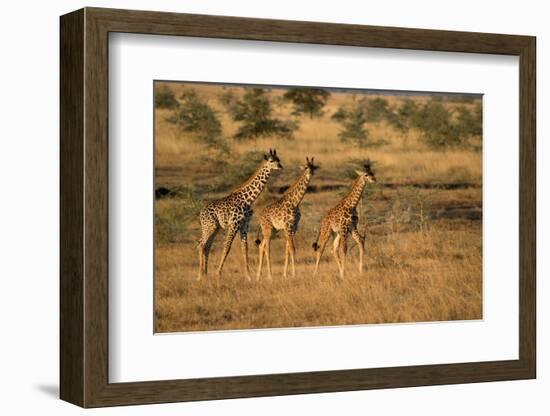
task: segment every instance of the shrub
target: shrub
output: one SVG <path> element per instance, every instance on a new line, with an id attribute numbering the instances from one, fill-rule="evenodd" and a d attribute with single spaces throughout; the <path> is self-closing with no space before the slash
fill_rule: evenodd
<path id="1" fill-rule="evenodd" d="M 278 119 L 273 117 L 271 103 L 264 90 L 260 88 L 252 88 L 245 93 L 242 100 L 236 102 L 231 110 L 231 114 L 234 121 L 241 122 L 240 126 L 234 137 L 239 140 L 256 139 L 260 137 L 275 136 L 286 138 L 293 138 L 293 133 L 298 127 L 297 123 L 290 121 Z"/>
<path id="2" fill-rule="evenodd" d="M 462 135 L 458 125 L 452 122 L 452 112 L 448 110 L 437 100 L 432 100 L 425 105 L 412 116 L 412 125 L 422 131 L 423 137 L 426 144 L 431 147 L 439 148 L 451 146 L 458 146 L 464 144 L 464 135 Z"/>
<path id="3" fill-rule="evenodd" d="M 368 131 L 365 127 L 368 118 L 366 113 L 365 106 L 360 102 L 355 102 L 350 110 L 342 106 L 336 113 L 332 114 L 332 119 L 342 124 L 343 129 L 339 134 L 340 139 L 344 142 L 354 142 L 361 146 L 365 145 L 368 138 Z"/>
<path id="4" fill-rule="evenodd" d="M 237 100 L 236 96 L 235 95 L 232 90 L 225 90 L 219 94 L 218 97 L 219 102 L 227 109 L 227 111 L 231 112 Z"/>
<path id="5" fill-rule="evenodd" d="M 402 104 L 397 110 L 394 116 L 389 121 L 391 125 L 403 133 L 407 132 L 411 128 L 413 123 L 413 119 L 418 110 L 418 106 L 415 101 L 409 99 L 405 99 Z"/>
<path id="6" fill-rule="evenodd" d="M 287 91 L 283 96 L 284 99 L 293 103 L 294 108 L 292 114 L 295 115 L 308 114 L 310 118 L 322 116 L 324 114 L 322 110 L 326 103 L 330 95 L 330 93 L 322 89 L 314 88 L 294 88 Z"/>
<path id="7" fill-rule="evenodd" d="M 467 107 L 461 106 L 456 108 L 457 114 L 457 123 L 461 133 L 467 136 L 482 136 L 482 112 L 481 105 L 477 105 L 473 115 Z"/>
<path id="8" fill-rule="evenodd" d="M 221 137 L 222 127 L 216 113 L 206 102 L 202 101 L 194 91 L 190 90 L 181 96 L 182 101 L 178 108 L 167 120 L 177 125 L 184 132 L 194 133 L 196 138 L 210 147 L 216 148 L 219 150 L 227 151 L 226 145 Z"/>
<path id="9" fill-rule="evenodd" d="M 348 116 L 349 113 L 348 112 L 344 106 L 342 106 L 333 114 L 331 118 L 335 121 L 340 122 L 344 122 Z"/>
<path id="10" fill-rule="evenodd" d="M 199 201 L 195 196 L 192 190 L 183 188 L 178 190 L 174 199 L 171 198 L 162 200 L 156 202 L 157 206 L 155 220 L 156 238 L 159 243 L 179 243 L 183 242 L 188 234 L 187 231 L 190 224 L 196 221 L 200 211 L 201 205 Z"/>
<path id="11" fill-rule="evenodd" d="M 179 103 L 175 97 L 174 94 L 170 88 L 164 85 L 155 89 L 155 108 L 173 109 L 178 107 Z"/>
<path id="12" fill-rule="evenodd" d="M 389 106 L 387 100 L 382 98 L 377 97 L 372 99 L 362 100 L 362 101 L 366 107 L 367 122 L 379 122 L 383 120 L 389 120 L 393 117 L 393 113 Z"/>
<path id="13" fill-rule="evenodd" d="M 457 103 L 473 103 L 475 99 L 473 95 L 467 94 L 450 94 L 452 95 L 445 96 L 446 100 L 447 101 Z"/>
<path id="14" fill-rule="evenodd" d="M 424 191 L 416 187 L 410 186 L 398 190 L 386 213 L 386 221 L 392 234 L 395 232 L 397 227 L 407 225 L 411 226 L 422 234 L 426 233 L 429 229 L 431 217 L 430 213 L 433 209 L 433 200 L 439 191 L 436 187 L 429 191 Z"/>

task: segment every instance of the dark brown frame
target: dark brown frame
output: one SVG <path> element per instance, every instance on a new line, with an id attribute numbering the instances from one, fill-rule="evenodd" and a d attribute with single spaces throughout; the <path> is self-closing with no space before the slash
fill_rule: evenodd
<path id="1" fill-rule="evenodd" d="M 60 54 L 61 76 L 60 106 L 61 114 L 61 159 L 60 326 L 60 395 L 63 400 L 85 407 L 90 407 L 312 393 L 536 378 L 536 278 L 535 274 L 536 224 L 535 130 L 536 82 L 536 41 L 534 37 L 524 36 L 351 25 L 91 8 L 85 8 L 60 17 Z M 518 360 L 280 374 L 126 383 L 109 383 L 108 376 L 108 38 L 109 32 L 117 32 L 357 46 L 511 55 L 519 56 L 520 74 L 520 127 L 519 131 L 520 179 L 519 355 Z"/>

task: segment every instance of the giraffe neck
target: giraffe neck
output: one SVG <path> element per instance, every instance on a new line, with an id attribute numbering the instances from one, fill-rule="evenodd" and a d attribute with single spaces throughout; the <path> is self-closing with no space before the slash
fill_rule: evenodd
<path id="1" fill-rule="evenodd" d="M 348 208 L 355 208 L 361 198 L 364 189 L 366 185 L 366 180 L 363 176 L 359 176 L 355 181 L 350 191 L 343 201 Z"/>
<path id="2" fill-rule="evenodd" d="M 266 164 L 262 164 L 256 171 L 247 181 L 233 192 L 234 194 L 237 193 L 241 195 L 244 199 L 246 203 L 250 204 L 256 200 L 264 188 L 269 178 L 271 170 Z"/>
<path id="3" fill-rule="evenodd" d="M 299 205 L 305 194 L 312 175 L 309 169 L 306 169 L 302 175 L 298 179 L 285 193 L 283 198 L 291 203 L 295 208 Z"/>

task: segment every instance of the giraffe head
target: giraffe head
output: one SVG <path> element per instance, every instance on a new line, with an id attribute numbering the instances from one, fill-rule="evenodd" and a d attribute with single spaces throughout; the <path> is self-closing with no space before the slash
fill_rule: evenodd
<path id="1" fill-rule="evenodd" d="M 270 169 L 271 170 L 278 170 L 283 168 L 278 157 L 275 149 L 270 149 L 268 154 L 264 154 L 265 163 Z"/>
<path id="2" fill-rule="evenodd" d="M 357 175 L 361 177 L 364 177 L 367 183 L 371 183 L 376 182 L 376 179 L 374 174 L 372 170 L 370 161 L 367 161 L 364 165 L 362 170 L 356 170 Z"/>
<path id="3" fill-rule="evenodd" d="M 313 156 L 310 160 L 307 156 L 306 158 L 306 165 L 303 167 L 305 171 L 307 169 L 312 176 L 318 168 L 319 170 L 319 166 L 314 164 L 314 160 Z"/>

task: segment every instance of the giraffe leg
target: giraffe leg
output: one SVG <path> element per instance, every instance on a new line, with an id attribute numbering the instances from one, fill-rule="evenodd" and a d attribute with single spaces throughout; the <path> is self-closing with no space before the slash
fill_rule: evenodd
<path id="1" fill-rule="evenodd" d="M 317 275 L 320 261 L 325 248 L 331 233 L 330 230 L 330 225 L 328 221 L 324 220 L 321 226 L 318 242 L 314 243 L 314 248 L 316 251 L 316 262 L 314 272 L 314 277 Z"/>
<path id="2" fill-rule="evenodd" d="M 292 277 L 294 278 L 296 277 L 295 264 L 295 249 L 294 242 L 293 233 L 289 232 L 291 233 L 287 233 L 286 237 L 287 241 L 286 246 L 287 257 L 290 256 L 290 261 L 292 269 Z M 286 276 L 287 262 L 285 258 L 285 278 Z"/>
<path id="3" fill-rule="evenodd" d="M 270 257 L 270 238 L 266 238 L 265 243 L 265 248 L 264 246 L 266 260 L 268 273 L 268 278 L 271 282 L 272 278 L 272 275 Z"/>
<path id="4" fill-rule="evenodd" d="M 364 247 L 364 239 L 359 233 L 356 229 L 352 231 L 352 237 L 356 243 L 359 249 L 359 273 L 361 274 L 363 271 L 363 267 Z"/>
<path id="5" fill-rule="evenodd" d="M 199 242 L 198 250 L 199 260 L 199 268 L 198 275 L 196 280 L 199 281 L 201 280 L 204 272 L 204 248 L 201 247 Z"/>
<path id="6" fill-rule="evenodd" d="M 345 234 L 344 234 L 340 237 L 339 252 L 341 258 L 340 277 L 342 279 L 344 279 L 345 273 L 345 264 L 347 253 L 347 237 L 348 237 L 347 233 Z"/>
<path id="7" fill-rule="evenodd" d="M 228 254 L 237 231 L 237 227 L 229 227 L 226 233 L 222 255 L 220 261 L 217 272 L 218 285 L 220 280 L 222 269 Z"/>
<path id="8" fill-rule="evenodd" d="M 337 265 L 340 275 L 342 274 L 341 264 L 341 260 L 339 256 L 339 249 L 341 242 L 341 236 L 342 235 L 338 234 L 334 238 L 331 252 L 337 264 Z"/>
<path id="9" fill-rule="evenodd" d="M 218 231 L 218 229 L 216 229 L 208 239 L 206 244 L 204 248 L 203 259 L 203 272 L 205 277 L 208 273 L 208 260 L 211 248 L 213 244 L 213 242 Z"/>
<path id="10" fill-rule="evenodd" d="M 286 280 L 287 276 L 288 264 L 288 260 L 290 256 L 289 237 L 286 233 L 285 236 L 285 265 L 283 269 L 283 276 Z"/>
<path id="11" fill-rule="evenodd" d="M 250 281 L 250 273 L 249 268 L 248 253 L 247 232 L 248 225 L 245 226 L 247 227 L 241 227 L 240 231 L 240 235 L 242 251 L 244 264 L 244 269 L 245 275 L 248 281 Z"/>
<path id="12" fill-rule="evenodd" d="M 262 241 L 259 246 L 259 256 L 257 272 L 256 276 L 256 280 L 259 281 L 260 279 L 262 270 L 264 253 L 264 242 Z"/>
<path id="13" fill-rule="evenodd" d="M 271 224 L 261 223 L 262 240 L 259 246 L 259 259 L 256 280 L 260 280 L 263 264 L 264 255 L 267 242 L 271 239 L 272 229 Z"/>
<path id="14" fill-rule="evenodd" d="M 201 218 L 202 236 L 198 243 L 199 259 L 199 272 L 197 280 L 200 281 L 203 275 L 206 276 L 207 273 L 208 257 L 213 241 L 218 230 L 218 227 L 216 223 L 212 221 L 206 221 L 202 216 Z"/>

